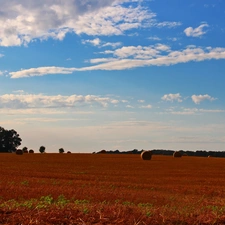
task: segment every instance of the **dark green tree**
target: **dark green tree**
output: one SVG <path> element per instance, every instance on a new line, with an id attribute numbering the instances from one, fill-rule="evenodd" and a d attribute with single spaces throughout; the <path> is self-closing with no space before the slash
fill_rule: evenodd
<path id="1" fill-rule="evenodd" d="M 45 153 L 45 147 L 43 146 L 42 145 L 39 149 L 40 154 L 41 153 Z"/>
<path id="2" fill-rule="evenodd" d="M 13 129 L 9 130 L 7 130 L 2 127 L 0 127 L 0 152 L 6 152 L 4 153 L 11 152 L 15 152 L 17 147 L 21 145 L 21 143 L 22 139 L 20 138 L 18 133 L 14 130 Z"/>
<path id="3" fill-rule="evenodd" d="M 60 148 L 59 151 L 59 153 L 64 153 L 65 152 L 63 148 Z"/>
<path id="4" fill-rule="evenodd" d="M 23 147 L 22 149 L 23 153 L 28 153 L 28 148 L 27 147 Z"/>

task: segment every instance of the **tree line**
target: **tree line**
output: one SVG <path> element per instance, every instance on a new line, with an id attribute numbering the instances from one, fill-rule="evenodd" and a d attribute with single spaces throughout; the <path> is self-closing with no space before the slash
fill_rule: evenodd
<path id="1" fill-rule="evenodd" d="M 182 156 L 188 156 L 205 157 L 224 157 L 225 159 L 225 151 L 212 151 L 200 150 L 194 151 L 186 150 L 179 150 Z M 100 153 L 117 154 L 141 154 L 143 150 L 133 149 L 134 150 L 122 151 L 117 150 L 113 150 L 105 151 L 107 150 L 102 150 L 96 153 Z M 156 149 L 155 149 L 153 149 L 151 150 L 153 155 L 163 155 L 172 156 L 175 150 Z M 95 153 L 94 151 L 93 153 Z"/>
<path id="2" fill-rule="evenodd" d="M 0 126 L 0 153 L 11 153 L 16 152 L 16 151 L 21 144 L 22 140 L 19 134 L 14 129 L 8 130 Z M 216 157 L 225 157 L 225 151 L 208 151 L 202 150 L 192 151 L 188 151 L 180 150 L 181 155 L 192 156 L 209 157 L 207 156 Z M 100 153 L 119 154 L 141 154 L 142 150 L 134 149 L 129 151 L 124 151 L 114 150 L 116 151 L 110 150 L 111 151 L 102 150 L 96 153 Z M 153 148 L 152 153 L 152 154 L 157 155 L 173 155 L 174 151 L 175 150 L 154 149 Z M 41 153 L 45 153 L 46 149 L 45 146 L 40 146 L 39 151 Z M 28 147 L 23 147 L 21 152 L 25 153 L 30 152 L 31 148 L 28 152 Z M 66 151 L 62 148 L 59 148 L 59 153 L 63 153 Z M 67 151 L 67 153 L 72 153 L 69 151 Z"/>
<path id="3" fill-rule="evenodd" d="M 20 137 L 20 135 L 14 129 L 8 130 L 0 126 L 0 153 L 12 153 L 16 152 L 16 151 L 21 144 L 22 140 Z M 32 149 L 28 150 L 28 148 L 26 147 L 24 147 L 21 149 L 23 153 L 32 153 L 35 151 Z M 40 146 L 39 151 L 41 153 L 45 153 L 46 149 L 46 147 L 44 146 Z M 66 151 L 62 148 L 59 148 L 59 153 L 63 153 Z M 67 153 L 72 153 L 68 151 Z"/>

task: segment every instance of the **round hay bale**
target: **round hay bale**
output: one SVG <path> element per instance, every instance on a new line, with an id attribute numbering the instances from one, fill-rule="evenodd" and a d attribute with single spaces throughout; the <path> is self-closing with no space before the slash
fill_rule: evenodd
<path id="1" fill-rule="evenodd" d="M 34 150 L 30 149 L 29 152 L 30 153 L 34 153 Z"/>
<path id="2" fill-rule="evenodd" d="M 66 152 L 69 154 L 72 152 L 68 151 Z"/>
<path id="3" fill-rule="evenodd" d="M 28 150 L 23 150 L 23 153 L 28 153 Z"/>
<path id="4" fill-rule="evenodd" d="M 19 149 L 17 149 L 16 152 L 17 155 L 23 155 L 23 150 Z"/>
<path id="5" fill-rule="evenodd" d="M 152 155 L 152 151 L 143 151 L 141 154 L 141 158 L 144 160 L 151 160 Z"/>
<path id="6" fill-rule="evenodd" d="M 179 151 L 175 151 L 173 154 L 173 157 L 178 158 L 178 157 L 182 157 L 181 153 Z"/>

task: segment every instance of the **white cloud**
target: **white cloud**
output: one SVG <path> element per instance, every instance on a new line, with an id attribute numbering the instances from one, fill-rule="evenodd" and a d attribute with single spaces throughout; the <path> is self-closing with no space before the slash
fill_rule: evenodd
<path id="1" fill-rule="evenodd" d="M 92 40 L 83 40 L 82 43 L 84 44 L 89 43 L 95 46 L 96 46 L 100 45 L 101 41 L 99 38 L 96 38 Z"/>
<path id="2" fill-rule="evenodd" d="M 144 103 L 146 101 L 144 100 L 138 100 L 139 103 Z"/>
<path id="3" fill-rule="evenodd" d="M 103 43 L 102 47 L 112 46 L 110 47 L 115 48 L 122 45 L 122 43 L 120 42 L 113 42 L 115 43 L 111 42 L 108 42 L 104 44 Z"/>
<path id="4" fill-rule="evenodd" d="M 156 41 L 160 41 L 161 39 L 160 38 L 156 36 L 151 36 L 153 37 L 148 37 L 147 39 Z"/>
<path id="5" fill-rule="evenodd" d="M 130 105 L 126 105 L 126 108 L 134 108 L 134 107 Z"/>
<path id="6" fill-rule="evenodd" d="M 96 59 L 92 59 L 91 58 L 90 63 L 94 64 L 101 63 L 109 62 L 116 61 L 116 59 L 114 58 L 94 58 Z"/>
<path id="7" fill-rule="evenodd" d="M 177 115 L 193 115 L 196 113 L 192 111 L 173 111 L 171 112 L 170 113 L 170 114 Z"/>
<path id="8" fill-rule="evenodd" d="M 153 46 L 123 46 L 122 48 L 116 49 L 113 53 L 114 56 L 120 58 L 127 58 L 132 57 L 135 59 L 149 59 L 154 58 L 158 56 L 164 52 L 168 52 L 170 51 L 170 47 L 166 45 L 161 44 L 157 44 Z"/>
<path id="9" fill-rule="evenodd" d="M 9 1 L 1 1 L 0 16 L 0 46 L 15 46 L 26 45 L 36 39 L 45 40 L 51 38 L 59 40 L 63 40 L 67 33 L 71 33 L 93 35 L 121 35 L 130 30 L 145 27 L 174 27 L 181 24 L 177 22 L 158 22 L 156 19 L 156 14 L 141 6 L 141 2 L 135 6 L 131 3 L 134 1 L 118 0 L 94 0 L 90 1 L 72 0 L 61 1 L 57 0 L 38 0 L 13 0 Z M 127 2 L 126 6 L 122 3 Z"/>
<path id="10" fill-rule="evenodd" d="M 0 69 L 0 76 L 3 75 L 9 74 L 8 73 L 8 71 L 7 70 L 1 71 Z"/>
<path id="11" fill-rule="evenodd" d="M 9 73 L 12 78 L 16 78 L 37 76 L 41 76 L 49 74 L 70 74 L 76 71 L 106 70 L 123 70 L 140 67 L 149 66 L 165 66 L 174 65 L 180 63 L 185 63 L 193 61 L 201 61 L 213 59 L 225 59 L 225 48 L 216 48 L 208 47 L 204 48 L 192 46 L 180 51 L 172 51 L 168 45 L 157 44 L 153 46 L 126 46 L 117 49 L 103 52 L 106 54 L 112 55 L 112 57 L 106 58 L 89 59 L 89 63 L 97 63 L 97 65 L 78 68 L 51 67 L 45 67 L 33 68 L 12 72 Z"/>
<path id="12" fill-rule="evenodd" d="M 82 44 L 90 43 L 91 45 L 101 47 L 106 47 L 111 46 L 109 47 L 115 48 L 122 45 L 122 43 L 120 42 L 113 42 L 115 43 L 111 42 L 105 42 L 99 39 L 100 38 L 94 38 L 96 39 L 88 40 L 90 39 L 86 40 L 82 40 Z"/>
<path id="13" fill-rule="evenodd" d="M 182 98 L 180 94 L 180 93 L 173 94 L 169 93 L 171 94 L 165 94 L 161 99 L 165 101 L 167 101 L 174 102 L 172 101 L 182 102 Z"/>
<path id="14" fill-rule="evenodd" d="M 152 105 L 148 104 L 149 105 L 145 105 L 138 107 L 140 108 L 147 109 L 151 109 L 152 107 Z"/>
<path id="15" fill-rule="evenodd" d="M 103 1 L 95 0 L 87 2 L 82 1 L 78 0 L 69 0 L 65 1 L 51 0 L 47 1 L 43 0 L 38 1 L 34 0 L 21 0 L 19 1 L 14 0 L 10 1 L 1 1 L 1 5 L 0 14 L 1 14 L 0 23 L 1 28 L 0 35 L 0 46 L 13 46 L 20 45 L 28 43 L 35 38 L 46 39 L 50 37 L 51 38 L 62 40 L 67 32 L 71 32 L 75 28 L 70 24 L 75 24 L 83 16 L 88 13 L 97 13 L 103 8 L 112 5 L 114 1 L 108 0 Z"/>
<path id="16" fill-rule="evenodd" d="M 177 111 L 176 111 L 173 109 L 169 109 L 166 111 L 170 114 L 179 115 L 202 115 L 202 113 L 225 113 L 225 110 L 219 109 L 205 109 L 199 108 L 201 109 L 195 108 L 182 108 L 181 110 Z"/>
<path id="17" fill-rule="evenodd" d="M 187 35 L 185 36 L 192 37 L 200 37 L 206 33 L 206 31 L 203 31 L 203 28 L 210 26 L 209 25 L 205 23 L 203 25 L 202 23 L 199 27 L 195 28 L 189 27 L 184 30 L 184 33 Z"/>
<path id="18" fill-rule="evenodd" d="M 13 93 L 21 94 L 25 94 L 25 91 L 23 90 L 15 90 L 17 91 L 13 91 Z"/>
<path id="19" fill-rule="evenodd" d="M 181 22 L 175 22 L 165 21 L 163 22 L 159 22 L 155 24 L 157 27 L 164 27 L 173 28 L 179 26 L 183 25 L 182 24 Z"/>
<path id="20" fill-rule="evenodd" d="M 10 94 L 0 95 L 0 108 L 16 109 L 37 108 L 59 108 L 66 107 L 71 108 L 83 105 L 87 105 L 98 104 L 104 107 L 109 106 L 107 105 L 112 104 L 114 105 L 120 102 L 119 101 L 118 99 L 114 99 L 107 97 L 103 97 L 92 95 L 85 95 L 87 96 L 80 95 L 76 95 L 64 96 L 60 95 L 50 96 L 39 94 L 25 94 L 21 92 L 23 94 Z"/>
<path id="21" fill-rule="evenodd" d="M 192 100 L 195 104 L 199 104 L 201 102 L 205 100 L 213 101 L 217 99 L 215 98 L 214 98 L 207 94 L 203 95 L 193 95 L 191 96 Z"/>
<path id="22" fill-rule="evenodd" d="M 168 38 L 166 39 L 176 42 L 174 41 L 178 41 L 178 38 L 172 37 L 174 38 Z"/>
<path id="23" fill-rule="evenodd" d="M 214 113 L 224 113 L 225 111 L 225 110 L 217 109 L 199 109 L 199 112 Z"/>
<path id="24" fill-rule="evenodd" d="M 27 77 L 38 76 L 42 76 L 46 74 L 69 74 L 73 73 L 76 69 L 77 68 L 73 68 L 55 67 L 41 67 L 37 68 L 32 68 L 15 72 L 10 72 L 11 77 L 14 78 Z"/>
<path id="25" fill-rule="evenodd" d="M 0 54 L 0 58 L 4 57 L 4 54 Z"/>

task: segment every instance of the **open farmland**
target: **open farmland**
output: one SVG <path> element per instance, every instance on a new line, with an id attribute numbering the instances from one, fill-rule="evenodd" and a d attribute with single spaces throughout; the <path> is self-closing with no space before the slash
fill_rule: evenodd
<path id="1" fill-rule="evenodd" d="M 157 156 L 153 155 L 150 161 L 141 160 L 140 155 L 102 154 L 26 154 L 22 155 L 10 154 L 0 154 L 0 224 L 100 224 L 181 224 L 225 224 L 225 158 L 213 158 L 191 157 L 174 158 L 170 156 Z"/>

